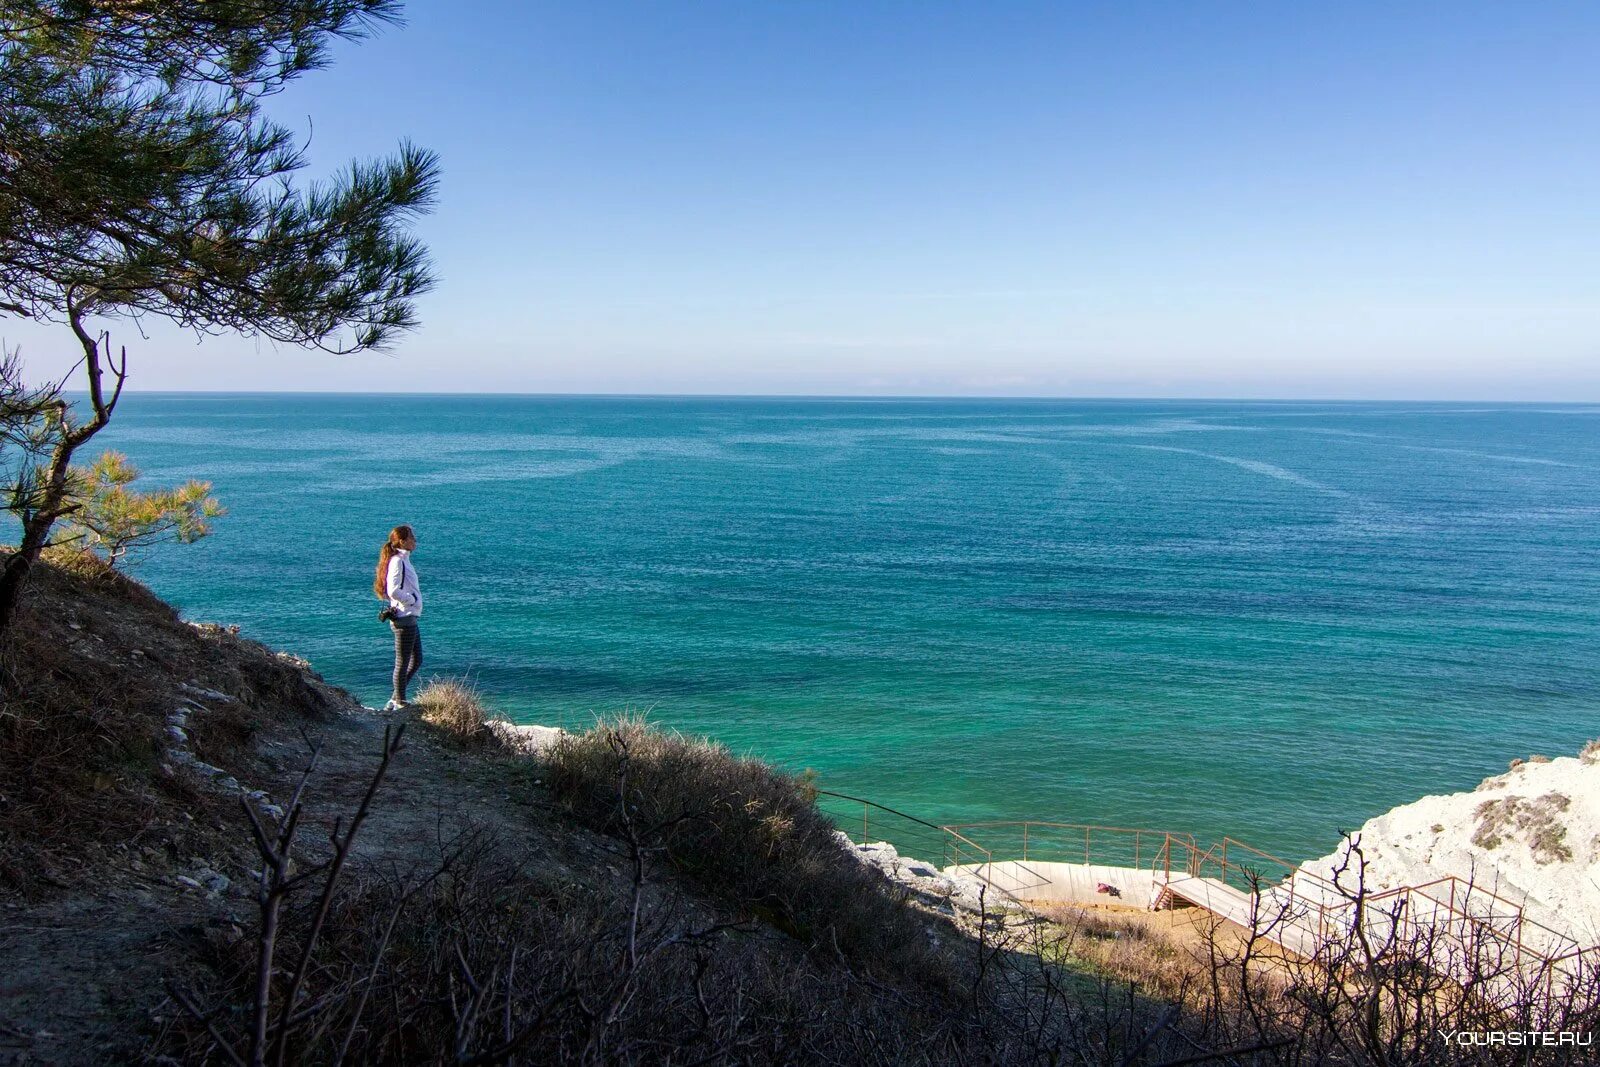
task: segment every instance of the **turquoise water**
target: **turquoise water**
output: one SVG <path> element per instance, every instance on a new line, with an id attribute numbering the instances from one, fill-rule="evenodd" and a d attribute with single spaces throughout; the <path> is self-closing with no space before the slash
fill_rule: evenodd
<path id="1" fill-rule="evenodd" d="M 207 477 L 231 511 L 206 542 L 152 552 L 136 572 L 192 618 L 233 622 L 258 639 L 298 653 L 370 702 L 384 698 L 392 642 L 368 588 L 376 549 L 392 523 L 413 522 L 426 604 L 424 674 L 468 674 L 515 719 L 579 726 L 625 708 L 822 777 L 826 785 L 940 821 L 1017 817 L 1226 833 L 1296 857 L 1328 851 L 1339 830 L 1424 793 L 1468 788 L 1516 755 L 1571 752 L 1600 727 L 1600 408 L 1268 403 L 138 395 L 128 396 L 102 443 L 126 450 L 154 482 Z"/>

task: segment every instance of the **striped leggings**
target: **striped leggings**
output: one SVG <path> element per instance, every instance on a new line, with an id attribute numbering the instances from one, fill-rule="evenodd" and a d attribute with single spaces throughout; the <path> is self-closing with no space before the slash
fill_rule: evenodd
<path id="1" fill-rule="evenodd" d="M 423 650 L 419 624 L 414 619 L 405 621 L 390 621 L 395 634 L 395 657 L 393 675 L 393 700 L 404 703 L 407 699 L 406 693 L 408 685 L 422 664 Z"/>

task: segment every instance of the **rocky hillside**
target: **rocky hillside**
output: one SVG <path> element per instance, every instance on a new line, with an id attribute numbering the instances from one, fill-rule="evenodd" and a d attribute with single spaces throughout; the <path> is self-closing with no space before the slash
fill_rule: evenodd
<path id="1" fill-rule="evenodd" d="M 963 949 L 975 922 L 920 903 L 858 858 L 811 805 L 802 782 L 710 746 L 631 726 L 570 739 L 563 760 L 504 741 L 505 731 L 440 728 L 367 710 L 298 661 L 215 625 L 190 625 L 143 587 L 89 559 L 67 556 L 37 570 L 16 644 L 6 654 L 0 748 L 0 1063 L 217 1062 L 232 1050 L 247 1059 L 258 1010 L 270 1044 L 282 1036 L 292 1062 L 662 1062 L 943 1062 L 974 1057 L 1026 1063 L 1044 1032 L 1015 1026 L 1016 990 L 974 1001 L 974 955 Z M 258 964 L 271 949 L 270 983 L 257 985 Z M 385 765 L 385 744 L 404 726 L 403 742 Z M 286 1026 L 279 1013 L 286 997 L 296 1005 Z"/>

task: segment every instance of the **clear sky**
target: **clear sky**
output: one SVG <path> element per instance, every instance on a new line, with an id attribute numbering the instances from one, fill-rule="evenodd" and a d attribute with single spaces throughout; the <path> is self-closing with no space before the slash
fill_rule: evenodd
<path id="1" fill-rule="evenodd" d="M 388 152 L 405 135 L 443 155 L 442 205 L 422 226 L 442 282 L 419 306 L 425 325 L 389 354 L 339 358 L 241 341 L 121 327 L 139 389 L 1600 399 L 1600 6 L 1592 3 L 1079 3 L 799 2 L 409 2 L 407 26 L 339 51 L 334 68 L 308 76 L 275 104 L 280 117 L 314 126 L 314 166 Z M 2 320 L 0 330 L 41 374 L 71 354 L 64 332 Z"/>

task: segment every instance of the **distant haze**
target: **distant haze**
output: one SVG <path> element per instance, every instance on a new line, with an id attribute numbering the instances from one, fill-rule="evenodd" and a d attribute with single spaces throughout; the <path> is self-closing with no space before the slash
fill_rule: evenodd
<path id="1" fill-rule="evenodd" d="M 273 101 L 280 117 L 312 137 L 312 162 L 322 173 L 410 138 L 443 155 L 442 207 L 422 224 L 443 282 L 419 307 L 424 326 L 390 353 L 337 358 L 222 336 L 203 342 L 159 324 L 114 326 L 141 390 L 736 393 L 1600 400 L 1600 77 L 1600 6 L 1580 3 L 1407 5 L 1071 4 L 450 3 L 412 0 L 408 26 L 338 51 L 335 64 Z M 0 318 L 36 376 L 62 372 L 74 356 L 66 330 Z"/>

